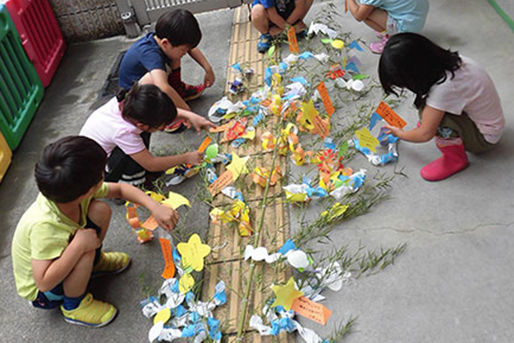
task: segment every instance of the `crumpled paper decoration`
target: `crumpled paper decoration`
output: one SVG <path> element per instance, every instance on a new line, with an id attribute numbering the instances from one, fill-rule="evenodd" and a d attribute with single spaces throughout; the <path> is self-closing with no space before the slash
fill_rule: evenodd
<path id="1" fill-rule="evenodd" d="M 231 101 L 226 97 L 226 96 L 214 103 L 209 110 L 208 113 L 209 120 L 215 123 L 218 123 L 224 119 L 224 116 L 229 115 L 233 113 L 237 113 L 242 111 L 245 107 L 241 101 L 239 101 L 235 104 Z"/>
<path id="2" fill-rule="evenodd" d="M 276 166 L 273 170 L 271 174 L 271 179 L 270 177 L 270 173 L 268 169 L 264 167 L 255 167 L 254 171 L 251 174 L 252 181 L 256 184 L 264 188 L 269 178 L 269 185 L 274 186 L 282 176 L 281 169 L 280 171 L 280 166 Z"/>
<path id="3" fill-rule="evenodd" d="M 335 30 L 328 28 L 328 26 L 324 24 L 312 22 L 309 27 L 308 34 L 308 35 L 315 34 L 319 34 L 320 32 L 326 34 L 331 39 L 336 39 L 336 38 L 338 34 Z"/>
<path id="4" fill-rule="evenodd" d="M 178 280 L 173 278 L 164 281 L 159 292 L 160 298 L 164 297 L 164 304 L 161 304 L 158 298 L 151 297 L 141 302 L 143 315 L 148 318 L 153 318 L 154 326 L 149 330 L 148 338 L 150 342 L 159 341 L 166 341 L 170 342 L 178 338 L 194 338 L 194 343 L 199 343 L 208 338 L 212 341 L 218 343 L 221 341 L 222 336 L 220 328 L 220 322 L 213 317 L 212 311 L 217 307 L 226 303 L 225 285 L 223 281 L 218 282 L 215 287 L 215 293 L 212 299 L 207 302 L 195 301 L 195 295 L 191 292 L 184 294 L 179 291 Z M 186 299 L 186 305 L 182 304 Z"/>
<path id="5" fill-rule="evenodd" d="M 259 247 L 255 248 L 251 245 L 247 245 L 243 255 L 245 260 L 251 259 L 258 262 L 260 261 L 264 261 L 269 264 L 273 263 L 280 259 L 280 258 L 284 257 L 289 264 L 293 267 L 301 271 L 305 270 L 311 263 L 312 265 L 312 260 L 308 257 L 306 253 L 301 250 L 296 249 L 295 243 L 289 239 L 276 253 L 269 254 L 265 247 Z"/>

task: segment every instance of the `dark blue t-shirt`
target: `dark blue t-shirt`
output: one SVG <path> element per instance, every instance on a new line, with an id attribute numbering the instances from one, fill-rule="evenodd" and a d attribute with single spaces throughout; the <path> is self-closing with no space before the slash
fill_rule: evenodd
<path id="1" fill-rule="evenodd" d="M 166 64 L 169 64 L 169 60 L 157 43 L 154 38 L 155 33 L 153 32 L 147 34 L 131 46 L 124 56 L 120 65 L 119 74 L 119 86 L 122 88 L 129 89 L 135 81 L 137 81 L 148 72 L 155 69 L 160 69 L 166 71 Z"/>

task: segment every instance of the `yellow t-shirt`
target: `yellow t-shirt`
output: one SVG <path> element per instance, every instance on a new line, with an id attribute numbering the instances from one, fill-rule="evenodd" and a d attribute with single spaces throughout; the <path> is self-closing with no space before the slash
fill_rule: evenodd
<path id="1" fill-rule="evenodd" d="M 72 237 L 78 229 L 85 227 L 88 210 L 92 199 L 105 197 L 108 192 L 108 185 L 104 183 L 93 195 L 82 200 L 80 204 L 81 212 L 79 224 L 73 221 L 61 212 L 55 203 L 45 197 L 40 193 L 35 201 L 22 216 L 15 231 L 12 243 L 12 254 L 13 268 L 16 285 L 19 295 L 31 301 L 36 299 L 38 291 L 33 276 L 31 260 L 52 260 L 58 258 L 69 244 Z"/>

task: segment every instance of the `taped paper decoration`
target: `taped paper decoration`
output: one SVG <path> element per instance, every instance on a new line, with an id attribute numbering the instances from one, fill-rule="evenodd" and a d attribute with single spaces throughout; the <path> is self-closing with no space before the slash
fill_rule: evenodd
<path id="1" fill-rule="evenodd" d="M 299 297 L 303 296 L 305 294 L 302 292 L 297 290 L 293 277 L 291 277 L 285 285 L 281 286 L 275 285 L 271 287 L 276 297 L 274 302 L 272 303 L 271 307 L 282 306 L 286 311 L 290 310 L 294 301 Z"/>
<path id="2" fill-rule="evenodd" d="M 306 318 L 310 319 L 322 325 L 326 324 L 332 313 L 332 311 L 327 308 L 323 305 L 315 302 L 304 296 L 298 298 L 294 301 L 292 306 L 292 310 Z"/>

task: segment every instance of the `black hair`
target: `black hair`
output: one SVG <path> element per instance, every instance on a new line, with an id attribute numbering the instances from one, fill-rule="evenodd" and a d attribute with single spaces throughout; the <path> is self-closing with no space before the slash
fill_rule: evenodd
<path id="1" fill-rule="evenodd" d="M 177 115 L 177 110 L 175 105 L 168 95 L 161 91 L 160 88 L 152 84 L 139 85 L 136 81 L 130 90 L 121 89 L 117 95 L 118 102 L 122 103 L 121 108 L 123 117 L 128 120 L 134 120 L 143 124 L 147 125 L 151 128 L 158 128 L 162 126 L 171 124 L 175 119 Z"/>
<path id="2" fill-rule="evenodd" d="M 190 11 L 182 9 L 178 9 L 166 12 L 158 18 L 155 28 L 155 33 L 159 39 L 167 38 L 170 43 L 174 46 L 186 44 L 191 48 L 195 48 L 199 43 L 202 37 L 202 34 L 198 22 L 194 16 Z"/>
<path id="3" fill-rule="evenodd" d="M 414 104 L 418 109 L 424 107 L 426 98 L 431 87 L 435 84 L 443 83 L 447 77 L 447 72 L 451 73 L 451 77 L 454 78 L 454 73 L 461 65 L 461 59 L 457 51 L 453 52 L 442 48 L 423 36 L 415 33 L 399 33 L 391 37 L 386 44 L 380 58 L 378 71 L 381 84 L 386 94 L 392 93 L 398 95 L 394 89 L 395 87 L 402 88 L 406 88 L 416 94 Z"/>
<path id="4" fill-rule="evenodd" d="M 45 147 L 40 158 L 35 167 L 35 177 L 37 185 L 41 193 L 47 198 L 57 203 L 66 203 L 74 200 L 85 194 L 94 186 L 100 182 L 103 178 L 107 155 L 103 148 L 93 140 L 87 137 L 81 136 L 67 136 L 56 141 L 50 144 Z"/>

